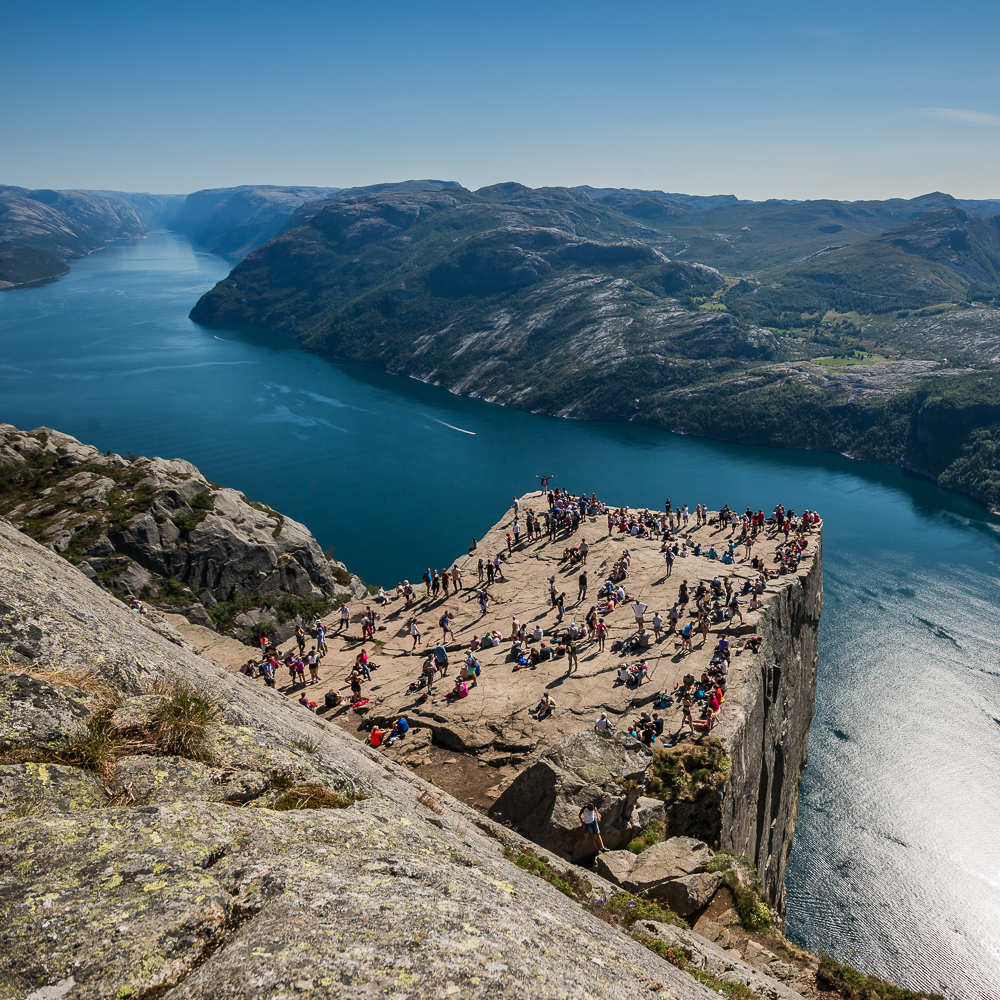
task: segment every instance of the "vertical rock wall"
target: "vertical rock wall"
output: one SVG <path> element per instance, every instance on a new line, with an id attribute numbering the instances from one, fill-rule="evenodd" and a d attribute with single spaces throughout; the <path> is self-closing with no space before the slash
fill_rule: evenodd
<path id="1" fill-rule="evenodd" d="M 731 770 L 723 792 L 720 847 L 745 856 L 757 865 L 765 893 L 782 925 L 785 917 L 784 873 L 792 845 L 798 809 L 800 781 L 806 765 L 809 730 L 814 708 L 818 657 L 817 633 L 822 607 L 822 537 L 817 533 L 810 540 L 816 546 L 805 572 L 770 599 L 759 629 L 764 641 L 734 700 L 733 728 L 725 735 L 731 759 Z"/>

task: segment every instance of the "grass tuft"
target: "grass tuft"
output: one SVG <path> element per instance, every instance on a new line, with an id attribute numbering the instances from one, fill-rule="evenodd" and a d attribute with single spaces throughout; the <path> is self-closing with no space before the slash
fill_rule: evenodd
<path id="1" fill-rule="evenodd" d="M 324 786 L 317 783 L 303 783 L 292 786 L 283 792 L 269 808 L 277 811 L 307 809 L 346 808 L 358 801 L 363 800 L 366 796 L 354 793 L 345 794 L 331 791 Z"/>

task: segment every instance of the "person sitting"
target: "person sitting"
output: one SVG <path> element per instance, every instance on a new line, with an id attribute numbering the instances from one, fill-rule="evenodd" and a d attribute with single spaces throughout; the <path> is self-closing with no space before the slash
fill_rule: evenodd
<path id="1" fill-rule="evenodd" d="M 537 652 L 538 656 L 538 661 L 544 661 L 550 659 L 552 655 L 552 648 L 542 641 L 540 648 Z"/>
<path id="2" fill-rule="evenodd" d="M 479 635 L 474 635 L 472 640 L 470 644 L 470 649 L 473 651 L 478 651 L 482 644 L 478 636 Z"/>
<path id="3" fill-rule="evenodd" d="M 608 720 L 607 712 L 602 712 L 600 717 L 596 721 L 594 725 L 594 730 L 599 733 L 603 733 L 608 732 L 614 728 L 613 724 Z"/>
<path id="4" fill-rule="evenodd" d="M 376 725 L 374 725 L 371 730 L 369 740 L 369 744 L 373 747 L 379 747 L 381 744 L 385 733 Z"/>
<path id="5" fill-rule="evenodd" d="M 299 703 L 311 711 L 316 708 L 316 703 L 310 701 L 307 693 L 303 690 L 302 696 L 298 699 Z"/>
<path id="6" fill-rule="evenodd" d="M 468 696 L 468 683 L 457 677 L 453 690 L 445 695 L 446 700 L 456 700 Z"/>
<path id="7" fill-rule="evenodd" d="M 347 699 L 342 695 L 339 689 L 332 689 L 324 695 L 324 700 L 326 708 L 335 708 L 346 703 Z"/>
<path id="8" fill-rule="evenodd" d="M 555 707 L 555 703 L 550 694 L 546 692 L 541 700 L 535 710 L 536 721 L 542 721 L 554 714 Z"/>
<path id="9" fill-rule="evenodd" d="M 710 560 L 714 560 L 718 559 L 718 553 L 713 544 L 709 549 L 707 555 Z"/>
<path id="10" fill-rule="evenodd" d="M 385 742 L 385 746 L 391 746 L 400 739 L 404 738 L 410 727 L 408 722 L 404 716 L 400 716 L 395 719 Z"/>

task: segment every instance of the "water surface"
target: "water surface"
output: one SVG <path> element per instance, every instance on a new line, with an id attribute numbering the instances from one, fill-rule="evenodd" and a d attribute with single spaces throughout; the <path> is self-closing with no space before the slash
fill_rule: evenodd
<path id="1" fill-rule="evenodd" d="M 998 521 L 973 502 L 891 468 L 850 462 L 838 456 L 719 444 L 626 425 L 573 422 L 540 417 L 457 397 L 435 387 L 304 354 L 285 336 L 263 332 L 203 330 L 186 318 L 197 297 L 228 272 L 227 264 L 171 234 L 155 233 L 149 240 L 106 250 L 74 265 L 70 274 L 43 287 L 0 293 L 0 419 L 26 429 L 50 425 L 106 450 L 189 459 L 214 481 L 237 488 L 305 523 L 351 567 L 372 583 L 388 585 L 449 562 L 543 474 L 554 474 L 554 483 L 632 505 L 675 503 L 819 509 L 825 519 L 825 611 L 822 619 L 819 687 L 797 833 L 787 877 L 790 936 L 895 980 L 958 997 L 1000 996 L 1000 787 L 1000 693 Z"/>

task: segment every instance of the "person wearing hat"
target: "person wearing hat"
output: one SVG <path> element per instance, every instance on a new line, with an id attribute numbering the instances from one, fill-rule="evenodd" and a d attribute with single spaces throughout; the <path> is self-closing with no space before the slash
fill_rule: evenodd
<path id="1" fill-rule="evenodd" d="M 601 715 L 594 725 L 594 730 L 600 733 L 609 731 L 615 727 L 613 725 L 609 720 L 606 712 L 602 712 Z"/>

